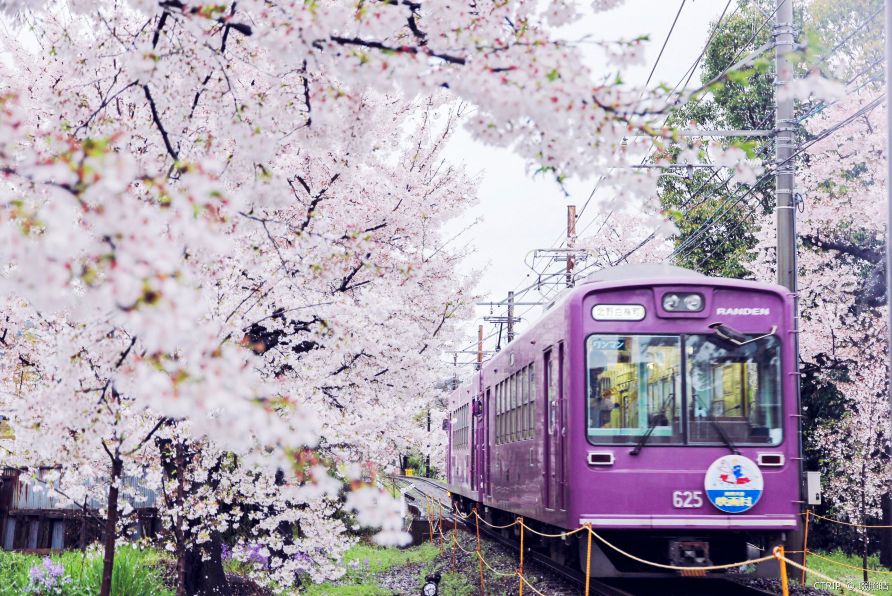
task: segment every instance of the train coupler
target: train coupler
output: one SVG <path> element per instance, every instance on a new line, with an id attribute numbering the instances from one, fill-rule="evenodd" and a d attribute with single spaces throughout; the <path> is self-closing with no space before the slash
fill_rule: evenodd
<path id="1" fill-rule="evenodd" d="M 712 565 L 709 555 L 709 543 L 706 541 L 684 540 L 672 540 L 669 544 L 669 557 L 671 564 L 680 567 L 700 567 Z"/>

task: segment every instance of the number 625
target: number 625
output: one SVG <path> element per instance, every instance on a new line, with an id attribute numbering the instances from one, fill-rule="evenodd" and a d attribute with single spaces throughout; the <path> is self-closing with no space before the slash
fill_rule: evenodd
<path id="1" fill-rule="evenodd" d="M 674 508 L 700 508 L 703 504 L 702 495 L 702 491 L 674 491 L 672 494 L 672 503 Z"/>

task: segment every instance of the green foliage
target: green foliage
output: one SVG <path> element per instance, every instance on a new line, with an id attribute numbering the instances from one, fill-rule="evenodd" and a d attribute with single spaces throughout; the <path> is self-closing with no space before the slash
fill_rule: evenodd
<path id="1" fill-rule="evenodd" d="M 862 565 L 862 560 L 860 556 L 848 555 L 838 549 L 831 552 L 817 552 L 818 557 L 810 555 L 807 560 L 807 567 L 835 579 L 844 584 L 852 584 L 857 588 L 862 589 L 863 576 L 861 571 Z M 869 581 L 875 585 L 892 585 L 892 576 L 886 568 L 880 564 L 878 554 L 869 556 L 867 566 L 869 570 L 877 570 L 881 573 L 868 573 Z M 806 585 L 813 586 L 815 581 L 825 581 L 814 575 L 806 575 Z M 885 596 L 892 594 L 892 590 L 868 590 L 868 593 Z M 799 578 L 798 570 L 793 577 Z M 838 589 L 835 593 L 844 593 Z"/>
<path id="2" fill-rule="evenodd" d="M 728 171 L 715 175 L 709 170 L 697 170 L 685 177 L 679 177 L 677 169 L 672 176 L 662 176 L 660 180 L 660 196 L 663 209 L 671 214 L 679 230 L 675 246 L 691 245 L 679 253 L 677 260 L 679 265 L 717 276 L 737 278 L 747 277 L 747 253 L 755 246 L 753 216 L 770 212 L 774 201 L 770 180 L 763 181 L 753 194 L 742 201 L 737 201 L 743 190 L 734 195 L 735 185 L 727 183 Z M 740 9 L 722 21 L 704 54 L 701 75 L 702 84 L 718 79 L 702 97 L 678 108 L 669 117 L 667 123 L 674 128 L 727 129 L 763 129 L 772 124 L 774 104 L 773 66 L 765 53 L 749 67 L 730 71 L 722 77 L 724 71 L 771 41 L 772 25 L 761 26 L 773 9 L 772 0 L 740 1 Z M 766 141 L 744 138 L 725 138 L 721 143 L 741 147 L 750 158 L 756 157 Z M 676 145 L 667 151 L 670 156 L 676 155 L 680 148 Z"/>
<path id="3" fill-rule="evenodd" d="M 431 566 L 440 552 L 438 547 L 428 542 L 415 547 L 403 549 L 378 547 L 366 544 L 355 544 L 345 553 L 344 562 L 347 570 L 345 576 L 337 582 L 307 585 L 302 593 L 311 596 L 335 595 L 340 596 L 364 596 L 391 595 L 392 591 L 381 588 L 376 579 L 376 575 L 394 568 L 414 564 L 423 565 L 425 569 Z M 418 582 L 420 588 L 424 573 Z"/>
<path id="4" fill-rule="evenodd" d="M 380 587 L 372 583 L 342 585 L 329 583 L 310 585 L 307 589 L 301 593 L 310 596 L 390 596 L 392 591 Z"/>
<path id="5" fill-rule="evenodd" d="M 365 568 L 368 572 L 375 573 L 385 571 L 393 567 L 416 563 L 431 563 L 439 553 L 439 548 L 428 541 L 418 546 L 406 549 L 390 548 L 385 548 L 362 544 L 353 545 L 345 554 L 344 562 L 348 570 L 348 576 L 355 568 Z"/>
<path id="6" fill-rule="evenodd" d="M 112 581 L 112 594 L 118 596 L 173 596 L 174 592 L 165 587 L 159 565 L 165 554 L 152 549 L 141 549 L 130 546 L 123 546 L 116 549 Z M 67 551 L 50 557 L 53 561 L 61 563 L 65 570 L 65 574 L 70 580 L 64 587 L 62 593 L 66 596 L 92 596 L 100 592 L 103 562 L 101 551 L 88 551 L 86 558 L 78 551 Z M 29 571 L 34 566 L 42 564 L 43 556 L 6 551 L 0 551 L 0 596 L 9 596 L 25 594 L 29 583 Z"/>
<path id="7" fill-rule="evenodd" d="M 822 55 L 828 55 L 830 50 L 846 39 L 849 35 L 853 35 L 851 39 L 839 47 L 821 67 L 824 72 L 846 82 L 859 73 L 865 73 L 860 80 L 865 81 L 874 76 L 878 76 L 879 80 L 873 83 L 874 88 L 882 85 L 884 48 L 882 0 L 812 0 L 805 16 L 804 37 L 810 50 Z M 865 26 L 858 30 L 876 11 L 880 11 Z"/>
<path id="8" fill-rule="evenodd" d="M 478 592 L 478 586 L 470 581 L 465 573 L 449 572 L 441 573 L 441 579 L 438 592 L 439 596 L 471 596 Z M 421 579 L 425 578 L 428 573 L 424 573 Z"/>

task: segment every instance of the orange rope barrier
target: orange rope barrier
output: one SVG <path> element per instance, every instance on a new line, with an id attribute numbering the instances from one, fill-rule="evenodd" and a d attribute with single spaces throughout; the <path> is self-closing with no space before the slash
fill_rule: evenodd
<path id="1" fill-rule="evenodd" d="M 427 507 L 427 514 L 428 520 L 430 541 L 433 546 L 435 543 L 435 535 L 433 517 L 433 499 L 428 498 Z"/>
<path id="2" fill-rule="evenodd" d="M 591 524 L 586 524 L 587 531 L 587 551 L 586 566 L 585 589 L 585 596 L 589 596 L 590 592 L 590 581 L 591 575 L 590 571 L 591 563 L 591 558 L 592 536 Z"/>
<path id="3" fill-rule="evenodd" d="M 840 588 L 862 596 L 873 596 L 869 593 L 847 585 L 813 569 L 809 569 L 808 572 L 827 581 L 831 582 L 835 585 L 838 585 Z M 784 561 L 784 562 L 800 570 L 805 567 L 781 555 L 780 556 Z M 775 558 L 779 558 L 778 553 L 778 549 L 775 549 Z"/>
<path id="4" fill-rule="evenodd" d="M 523 576 L 524 550 L 524 525 L 523 518 L 521 517 L 516 520 L 520 523 L 520 556 L 518 574 L 521 579 Z M 521 580 L 519 583 L 519 596 L 523 596 L 523 586 L 524 582 Z"/>
<path id="5" fill-rule="evenodd" d="M 892 571 L 860 567 L 837 561 L 828 557 L 818 554 L 813 551 L 807 551 L 810 555 L 826 561 L 832 564 L 858 571 L 879 574 L 892 574 Z"/>
<path id="6" fill-rule="evenodd" d="M 870 529 L 892 529 L 892 525 L 875 525 L 857 524 L 834 519 L 816 514 L 816 513 L 807 511 L 806 513 L 812 517 L 820 519 L 828 522 L 851 527 Z"/>
<path id="7" fill-rule="evenodd" d="M 456 570 L 456 564 L 455 559 L 456 555 L 457 533 L 457 518 L 453 516 L 453 523 L 454 521 L 453 530 L 453 535 L 452 558 L 452 569 L 454 573 Z"/>
<path id="8" fill-rule="evenodd" d="M 786 564 L 786 560 L 784 556 L 784 551 L 783 546 L 777 546 L 774 550 L 780 569 L 782 596 L 789 596 L 789 583 Z"/>
<path id="9" fill-rule="evenodd" d="M 475 507 L 473 513 L 475 517 L 476 527 L 476 550 L 480 563 L 479 567 L 481 588 L 481 595 L 485 596 L 485 585 L 483 567 L 483 558 L 481 554 L 480 535 L 479 522 L 480 518 Z"/>
<path id="10" fill-rule="evenodd" d="M 806 508 L 805 517 L 805 523 L 803 543 L 802 556 L 802 563 L 803 567 L 806 567 L 808 533 L 809 527 L 810 514 L 810 510 Z M 805 586 L 806 578 L 806 572 L 804 568 L 801 572 L 801 579 L 800 583 Z"/>

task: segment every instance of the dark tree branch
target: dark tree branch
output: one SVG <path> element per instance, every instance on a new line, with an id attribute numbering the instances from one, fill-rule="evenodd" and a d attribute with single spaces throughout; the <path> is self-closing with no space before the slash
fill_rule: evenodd
<path id="1" fill-rule="evenodd" d="M 348 275 L 344 277 L 341 284 L 337 289 L 338 292 L 344 292 L 350 289 L 350 283 L 354 277 L 364 266 L 364 262 L 360 262 L 354 267 Z"/>
<path id="2" fill-rule="evenodd" d="M 150 107 L 153 121 L 161 135 L 168 154 L 173 158 L 175 162 L 179 160 L 178 152 L 173 147 L 169 138 L 168 134 L 160 120 L 156 105 L 149 88 L 148 85 L 143 85 L 145 95 Z"/>
<path id="3" fill-rule="evenodd" d="M 825 250 L 832 250 L 855 257 L 873 264 L 879 264 L 884 258 L 884 254 L 880 251 L 862 247 L 852 243 L 839 241 L 822 239 L 816 235 L 801 235 L 803 242 L 813 247 Z"/>
<path id="4" fill-rule="evenodd" d="M 164 10 L 159 20 L 155 31 L 153 35 L 152 44 L 153 49 L 156 47 L 159 41 L 161 33 L 165 25 L 170 13 Z"/>
<path id="5" fill-rule="evenodd" d="M 131 351 L 136 341 L 137 337 L 133 336 L 129 344 L 125 350 L 121 354 L 118 360 L 115 365 L 116 369 L 120 367 L 128 355 Z"/>
<path id="6" fill-rule="evenodd" d="M 356 37 L 350 38 L 339 36 L 331 36 L 330 40 L 340 45 L 357 46 L 380 50 L 385 52 L 389 52 L 416 55 L 423 54 L 440 59 L 448 63 L 463 65 L 467 63 L 465 58 L 442 53 L 432 52 L 425 47 L 405 46 L 392 47 L 381 42 L 366 40 Z M 313 45 L 319 49 L 322 49 L 321 42 L 317 41 Z"/>

